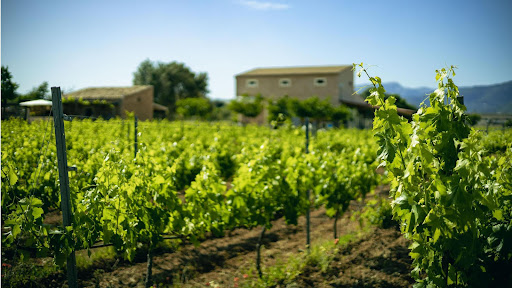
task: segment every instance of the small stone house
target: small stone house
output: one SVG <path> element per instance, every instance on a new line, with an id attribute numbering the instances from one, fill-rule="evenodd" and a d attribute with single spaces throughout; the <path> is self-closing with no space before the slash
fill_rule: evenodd
<path id="1" fill-rule="evenodd" d="M 143 86 L 119 87 L 94 87 L 82 89 L 74 92 L 64 94 L 64 113 L 72 115 L 81 115 L 95 117 L 101 116 L 106 119 L 118 116 L 122 118 L 126 118 L 126 112 L 133 112 L 141 120 L 153 120 L 154 110 L 160 111 L 166 107 L 153 103 L 154 95 L 154 91 L 153 86 L 145 85 Z M 74 103 L 69 102 L 70 99 L 75 99 Z"/>
<path id="2" fill-rule="evenodd" d="M 236 75 L 236 96 L 246 95 L 255 96 L 259 94 L 266 99 L 278 99 L 286 95 L 300 100 L 304 100 L 310 97 L 316 96 L 320 99 L 328 99 L 334 105 L 339 105 L 344 98 L 351 99 L 354 90 L 352 65 L 346 65 L 342 66 L 325 66 L 303 67 L 258 68 Z M 259 124 L 265 123 L 267 118 L 268 113 L 266 109 L 254 120 Z"/>

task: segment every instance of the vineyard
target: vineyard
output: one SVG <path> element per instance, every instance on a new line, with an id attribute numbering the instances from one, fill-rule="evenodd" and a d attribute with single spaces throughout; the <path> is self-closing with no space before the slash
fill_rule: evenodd
<path id="1" fill-rule="evenodd" d="M 375 114 L 374 131 L 345 129 L 320 130 L 310 139 L 307 126 L 297 128 L 286 125 L 275 127 L 238 126 L 227 123 L 150 121 L 138 122 L 136 134 L 133 119 L 115 120 L 88 119 L 65 122 L 67 156 L 70 193 L 72 224 L 65 227 L 62 223 L 56 144 L 52 120 L 29 123 L 19 120 L 2 121 L 2 264 L 2 285 L 8 286 L 13 280 L 5 271 L 21 263 L 52 257 L 55 264 L 64 270 L 76 253 L 86 252 L 90 255 L 96 249 L 111 248 L 117 260 L 138 262 L 143 252 L 147 266 L 137 272 L 147 287 L 157 283 L 152 278 L 153 259 L 164 247 L 173 246 L 172 251 L 194 249 L 232 234 L 257 233 L 253 275 L 260 282 L 248 282 L 247 286 L 277 286 L 269 282 L 268 267 L 262 267 L 262 247 L 276 222 L 286 230 L 300 226 L 305 232 L 302 249 L 304 254 L 329 253 L 340 248 L 330 245 L 321 252 L 311 244 L 317 227 L 309 224 L 312 216 L 330 218 L 333 242 L 345 236 L 337 221 L 343 221 L 342 227 L 353 225 L 345 212 L 365 214 L 379 218 L 388 207 L 410 247 L 412 274 L 419 287 L 484 287 L 511 282 L 512 244 L 512 131 L 493 131 L 487 134 L 472 129 L 465 122 L 464 106 L 458 100 L 458 90 L 450 77 L 453 70 L 438 71 L 439 87 L 414 116 L 411 123 L 397 115 L 392 96 L 385 100 L 379 77 L 370 77 L 374 87 L 368 100 L 371 105 L 380 107 Z M 390 186 L 391 206 L 381 192 Z M 164 286 L 181 285 L 170 279 Z M 79 286 L 87 281 L 79 276 Z M 365 203 L 377 210 L 366 210 Z M 362 74 L 367 70 L 360 64 Z"/>

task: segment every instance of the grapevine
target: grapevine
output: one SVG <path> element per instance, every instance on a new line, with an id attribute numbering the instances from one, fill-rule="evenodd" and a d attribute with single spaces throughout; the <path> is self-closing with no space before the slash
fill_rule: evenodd
<path id="1" fill-rule="evenodd" d="M 437 88 L 428 98 L 430 105 L 421 104 L 411 123 L 397 115 L 394 97 L 384 98 L 385 90 L 379 77 L 370 77 L 362 63 L 353 65 L 360 68 L 358 75 L 367 74 L 373 86 L 366 101 L 376 107 L 373 130 L 379 145 L 378 156 L 381 166 L 386 167 L 392 178 L 391 194 L 394 218 L 401 222 L 401 232 L 413 242 L 410 247 L 414 268 L 412 272 L 417 282 L 416 287 L 493 287 L 512 284 L 510 273 L 512 256 L 511 241 L 512 237 L 511 191 L 508 185 L 510 177 L 510 164 L 510 143 L 506 154 L 500 158 L 487 155 L 481 144 L 481 135 L 467 124 L 466 108 L 459 99 L 459 91 L 452 79 L 455 74 L 455 67 L 445 68 L 436 71 Z"/>

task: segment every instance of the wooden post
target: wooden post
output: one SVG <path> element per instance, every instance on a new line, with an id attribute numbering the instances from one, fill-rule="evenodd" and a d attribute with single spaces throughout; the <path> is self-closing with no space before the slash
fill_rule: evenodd
<path id="1" fill-rule="evenodd" d="M 137 152 L 137 135 L 138 131 L 137 133 L 138 121 L 137 116 L 134 116 L 134 133 L 135 131 L 134 138 L 134 158 L 136 158 Z"/>
<path id="2" fill-rule="evenodd" d="M 306 215 L 306 229 L 307 237 L 306 241 L 308 253 L 310 250 L 310 191 L 308 188 L 307 193 L 307 201 L 308 205 Z M 305 121 L 306 125 L 306 134 L 305 153 L 309 155 L 309 117 L 306 117 Z"/>
<path id="3" fill-rule="evenodd" d="M 64 127 L 64 121 L 60 87 L 51 87 L 52 95 L 52 106 L 54 122 L 57 153 L 60 186 L 61 198 L 61 206 L 63 218 L 63 224 L 65 227 L 72 226 L 72 214 L 69 184 L 68 168 L 67 163 L 66 147 Z M 76 262 L 74 246 L 71 253 L 67 258 L 67 275 L 69 287 L 77 287 L 77 279 Z"/>

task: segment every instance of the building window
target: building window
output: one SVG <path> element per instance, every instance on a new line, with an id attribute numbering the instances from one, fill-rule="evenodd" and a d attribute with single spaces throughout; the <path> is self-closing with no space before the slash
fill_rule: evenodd
<path id="1" fill-rule="evenodd" d="M 326 86 L 327 82 L 327 79 L 324 77 L 319 77 L 314 79 L 314 86 L 316 86 L 321 87 Z"/>
<path id="2" fill-rule="evenodd" d="M 258 88 L 258 80 L 256 79 L 249 79 L 247 80 L 246 81 L 246 87 L 251 88 Z"/>
<path id="3" fill-rule="evenodd" d="M 283 78 L 279 79 L 279 87 L 290 87 L 292 83 L 291 80 L 292 79 L 286 78 Z"/>

